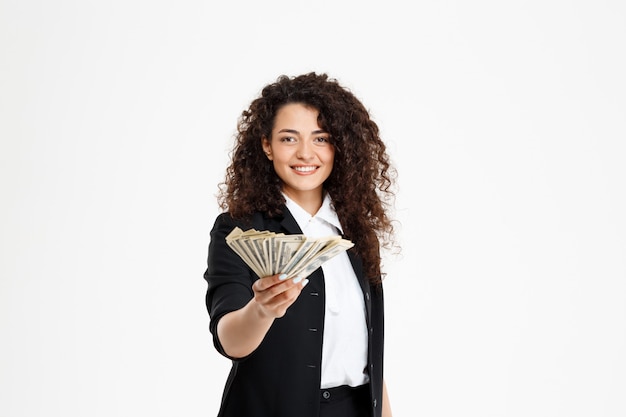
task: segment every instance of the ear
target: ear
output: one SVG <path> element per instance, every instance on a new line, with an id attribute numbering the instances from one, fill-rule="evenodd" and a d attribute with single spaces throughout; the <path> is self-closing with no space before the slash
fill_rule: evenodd
<path id="1" fill-rule="evenodd" d="M 271 149 L 271 142 L 265 137 L 264 137 L 261 139 L 262 143 L 262 147 L 264 152 L 270 161 L 273 160 Z"/>

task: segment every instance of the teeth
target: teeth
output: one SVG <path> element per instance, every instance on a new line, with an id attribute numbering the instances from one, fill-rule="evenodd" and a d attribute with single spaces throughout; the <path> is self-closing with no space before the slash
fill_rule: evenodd
<path id="1" fill-rule="evenodd" d="M 312 166 L 305 166 L 307 167 L 297 166 L 299 167 L 294 167 L 295 170 L 299 172 L 308 172 L 312 171 L 316 169 L 316 167 Z"/>

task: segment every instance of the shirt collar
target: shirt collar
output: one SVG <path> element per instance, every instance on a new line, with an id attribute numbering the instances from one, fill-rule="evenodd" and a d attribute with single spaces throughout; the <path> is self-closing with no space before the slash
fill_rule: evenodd
<path id="1" fill-rule="evenodd" d="M 322 220 L 337 228 L 342 235 L 343 231 L 337 215 L 332 205 L 332 201 L 329 195 L 325 194 L 322 205 L 316 214 L 312 216 L 294 201 L 285 194 L 283 192 L 283 195 L 286 201 L 286 206 L 294 217 L 301 229 L 305 225 L 314 217 Z"/>

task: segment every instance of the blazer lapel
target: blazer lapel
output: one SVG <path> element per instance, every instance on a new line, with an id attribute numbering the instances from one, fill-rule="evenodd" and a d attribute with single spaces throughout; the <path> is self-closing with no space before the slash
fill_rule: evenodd
<path id="1" fill-rule="evenodd" d="M 370 327 L 371 311 L 371 296 L 370 291 L 371 291 L 368 279 L 364 276 L 363 272 L 362 263 L 361 259 L 355 256 L 352 250 L 348 250 L 347 252 L 351 263 L 358 279 L 363 293 L 365 303 L 366 311 L 366 317 L 368 329 Z"/>
<path id="2" fill-rule="evenodd" d="M 290 211 L 283 205 L 283 218 L 280 223 L 282 228 L 287 232 L 293 234 L 301 234 L 303 233 Z"/>

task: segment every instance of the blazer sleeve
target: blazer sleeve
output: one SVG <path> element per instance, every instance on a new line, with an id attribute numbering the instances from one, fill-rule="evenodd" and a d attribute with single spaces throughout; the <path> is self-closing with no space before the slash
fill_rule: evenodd
<path id="1" fill-rule="evenodd" d="M 209 327 L 213 337 L 213 342 L 218 352 L 229 359 L 236 360 L 226 354 L 217 336 L 217 324 L 220 318 L 228 313 L 239 309 L 246 305 L 253 297 L 252 284 L 258 278 L 239 256 L 228 246 L 225 238 L 237 225 L 227 213 L 223 213 L 218 216 L 210 233 L 210 241 L 208 251 L 207 268 L 203 276 L 207 282 L 206 304 L 210 319 Z"/>

